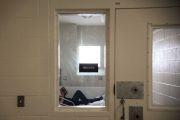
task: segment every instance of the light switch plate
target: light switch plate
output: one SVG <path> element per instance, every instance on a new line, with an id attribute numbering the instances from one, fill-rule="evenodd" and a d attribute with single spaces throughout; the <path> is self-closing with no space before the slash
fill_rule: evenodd
<path id="1" fill-rule="evenodd" d="M 17 96 L 17 107 L 24 107 L 25 97 L 26 96 Z"/>
<path id="2" fill-rule="evenodd" d="M 119 82 L 117 82 L 117 98 L 119 99 L 123 99 L 121 98 L 126 99 L 143 99 L 144 97 L 144 86 L 143 82 L 126 81 L 121 82 L 123 81 Z"/>

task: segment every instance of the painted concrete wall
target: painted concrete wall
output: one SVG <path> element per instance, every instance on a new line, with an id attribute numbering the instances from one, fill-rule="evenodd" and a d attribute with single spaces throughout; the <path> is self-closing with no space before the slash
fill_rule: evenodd
<path id="1" fill-rule="evenodd" d="M 48 102 L 49 94 L 49 81 L 48 74 L 49 70 L 48 65 L 49 48 L 48 30 L 48 0 L 1 0 L 0 3 L 0 67 L 0 120 L 46 120 L 48 113 L 48 108 L 49 100 Z M 24 108 L 17 108 L 16 105 L 17 101 L 16 100 L 17 95 L 25 95 L 25 99 L 26 103 Z"/>

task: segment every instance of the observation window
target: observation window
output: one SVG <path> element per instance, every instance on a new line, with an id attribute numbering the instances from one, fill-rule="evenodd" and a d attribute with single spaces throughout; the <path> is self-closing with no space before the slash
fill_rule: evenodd
<path id="1" fill-rule="evenodd" d="M 152 32 L 152 92 L 152 105 L 156 106 L 165 107 L 179 107 L 180 105 L 180 93 L 179 95 L 180 87 L 180 27 L 178 26 L 162 26 L 158 27 L 153 27 Z"/>
<path id="2" fill-rule="evenodd" d="M 58 107 L 76 107 L 101 108 L 106 106 L 106 78 L 107 80 L 106 71 L 106 46 L 107 40 L 106 36 L 107 32 L 107 15 L 106 11 L 85 11 L 81 12 L 63 11 L 58 14 L 58 24 L 59 22 L 58 31 L 58 36 L 59 40 L 58 45 L 58 74 L 59 78 L 58 93 Z"/>

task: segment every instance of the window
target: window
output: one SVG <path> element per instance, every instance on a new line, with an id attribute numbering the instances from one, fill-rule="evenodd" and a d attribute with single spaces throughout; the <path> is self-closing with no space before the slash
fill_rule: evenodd
<path id="1" fill-rule="evenodd" d="M 174 107 L 180 107 L 180 96 L 179 91 L 180 93 L 180 27 L 176 26 L 167 26 L 161 27 L 163 26 L 157 27 L 156 26 L 152 28 L 152 103 L 154 106 L 167 107 L 167 106 Z"/>
<path id="2" fill-rule="evenodd" d="M 104 54 L 105 54 L 105 50 L 103 50 L 101 46 L 79 46 L 79 61 L 77 65 L 77 67 L 78 69 L 79 67 L 80 64 L 97 64 L 97 67 L 98 71 L 96 72 L 80 72 L 79 69 L 78 70 L 77 68 L 77 76 L 78 75 L 89 75 L 104 76 L 105 68 L 104 64 L 105 66 L 106 62 L 105 64 L 105 58 L 104 58 L 105 56 Z M 104 55 L 104 56 L 104 57 L 103 56 Z"/>
<path id="3" fill-rule="evenodd" d="M 99 68 L 100 66 L 100 46 L 79 46 L 79 63 L 97 63 Z"/>
<path id="4" fill-rule="evenodd" d="M 105 107 L 106 105 L 105 96 L 106 98 L 106 79 L 107 77 L 105 73 L 106 69 L 106 45 L 107 37 L 106 39 L 107 34 L 106 15 L 106 11 L 82 11 L 82 13 L 79 11 L 63 11 L 58 14 L 59 30 L 58 37 L 59 35 L 58 58 L 58 73 L 59 79 L 58 92 L 59 90 L 58 97 L 58 107 L 73 107 L 71 106 L 79 107 L 86 107 L 91 108 L 98 107 Z M 79 70 L 83 68 L 87 68 L 84 72 Z M 61 92 L 65 88 L 66 94 Z M 85 102 L 82 98 L 83 95 L 84 97 L 86 101 Z M 96 71 L 92 71 L 95 67 Z M 79 97 L 73 97 L 77 95 Z M 76 101 L 75 98 L 79 98 Z"/>

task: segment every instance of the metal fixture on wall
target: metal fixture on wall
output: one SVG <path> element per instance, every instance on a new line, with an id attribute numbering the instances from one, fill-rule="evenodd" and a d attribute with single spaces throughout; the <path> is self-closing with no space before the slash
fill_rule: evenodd
<path id="1" fill-rule="evenodd" d="M 128 82 L 122 81 L 124 82 L 117 82 L 117 98 L 122 99 L 120 98 L 129 99 L 143 99 L 144 97 L 144 86 L 143 82 L 139 82 L 127 81 Z"/>
<path id="2" fill-rule="evenodd" d="M 129 109 L 129 120 L 143 120 L 143 107 L 141 106 L 130 106 Z"/>
<path id="3" fill-rule="evenodd" d="M 121 115 L 120 120 L 125 120 L 125 106 L 124 108 L 125 99 L 143 99 L 144 97 L 144 86 L 143 82 L 126 81 L 120 81 L 122 82 L 117 82 L 117 98 L 120 99 L 120 103 L 122 107 L 122 117 Z M 143 107 L 129 107 L 129 120 L 143 120 Z"/>

